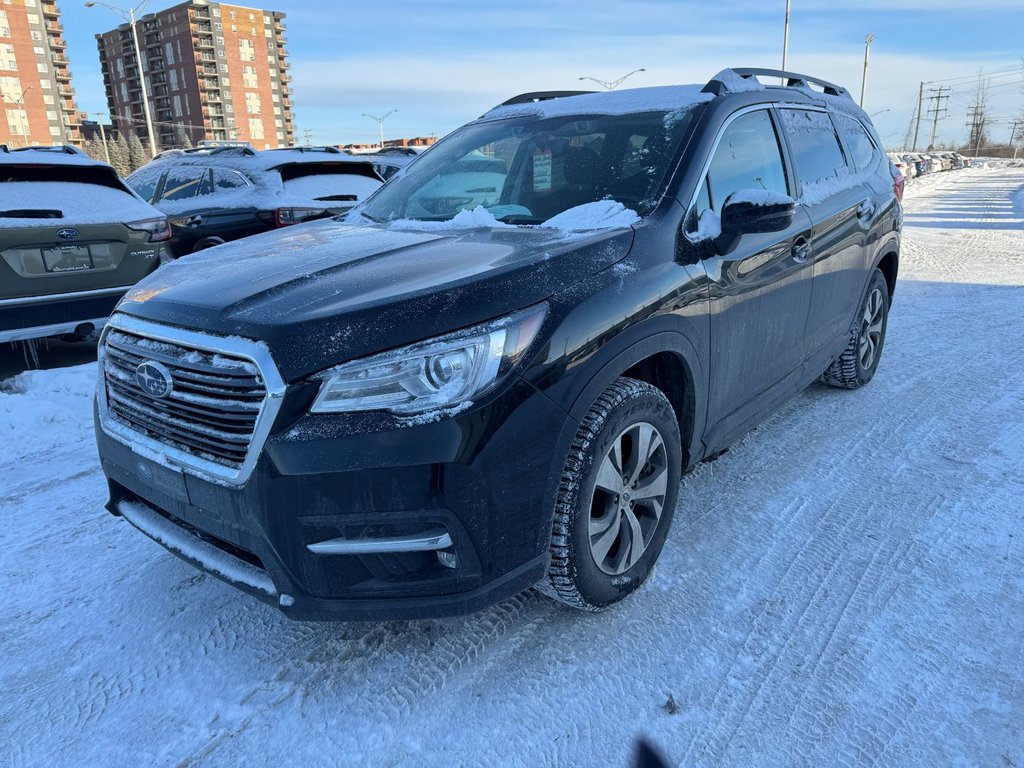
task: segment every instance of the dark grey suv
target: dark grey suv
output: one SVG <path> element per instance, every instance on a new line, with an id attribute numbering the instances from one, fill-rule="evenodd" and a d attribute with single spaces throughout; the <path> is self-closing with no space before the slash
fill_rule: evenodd
<path id="1" fill-rule="evenodd" d="M 447 136 L 347 216 L 229 244 L 170 263 L 128 295 L 103 336 L 97 406 L 98 448 L 111 493 L 108 508 L 186 560 L 300 618 L 410 618 L 471 611 L 530 587 L 576 607 L 594 610 L 612 605 L 645 582 L 669 533 L 683 471 L 717 454 L 815 379 L 850 389 L 867 384 L 878 368 L 898 268 L 902 187 L 868 118 L 839 86 L 792 73 L 727 69 L 706 84 L 599 93 L 524 94 Z"/>

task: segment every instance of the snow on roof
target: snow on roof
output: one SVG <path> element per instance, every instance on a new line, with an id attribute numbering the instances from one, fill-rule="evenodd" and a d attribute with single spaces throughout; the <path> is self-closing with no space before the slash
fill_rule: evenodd
<path id="1" fill-rule="evenodd" d="M 712 78 L 712 82 L 716 80 L 724 85 L 727 89 L 729 93 L 763 91 L 764 87 L 759 81 L 756 76 L 752 76 L 745 78 L 736 73 L 733 69 L 728 68 L 721 71 Z"/>
<path id="2" fill-rule="evenodd" d="M 69 153 L 55 149 L 33 147 L 9 151 L 0 151 L 0 165 L 62 165 L 96 167 L 94 166 L 109 167 L 106 163 L 95 160 L 81 152 Z"/>
<path id="3" fill-rule="evenodd" d="M 563 97 L 543 101 L 495 107 L 480 118 L 486 120 L 533 116 L 545 118 L 586 114 L 619 115 L 659 111 L 674 111 L 710 101 L 715 96 L 701 91 L 702 85 L 676 85 L 640 88 Z"/>

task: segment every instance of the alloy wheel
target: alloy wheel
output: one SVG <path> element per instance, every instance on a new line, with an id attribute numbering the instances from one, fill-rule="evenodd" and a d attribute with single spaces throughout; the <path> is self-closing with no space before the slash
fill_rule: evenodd
<path id="1" fill-rule="evenodd" d="M 626 572 L 638 562 L 653 538 L 661 517 L 667 489 L 668 475 L 667 453 L 662 434 L 648 422 L 639 422 L 628 427 L 615 438 L 599 466 L 590 507 L 588 537 L 592 556 L 599 569 L 608 575 L 618 575 Z"/>
<path id="2" fill-rule="evenodd" d="M 870 293 L 866 302 L 862 320 L 862 327 L 859 342 L 858 356 L 862 369 L 871 370 L 880 349 L 884 316 L 883 312 L 884 302 L 881 290 L 876 287 Z"/>

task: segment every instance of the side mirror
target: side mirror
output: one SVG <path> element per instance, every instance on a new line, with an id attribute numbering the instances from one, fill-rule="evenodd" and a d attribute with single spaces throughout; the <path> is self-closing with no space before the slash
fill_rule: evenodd
<path id="1" fill-rule="evenodd" d="M 723 255 L 728 253 L 735 247 L 741 235 L 753 233 L 765 233 L 782 231 L 790 227 L 796 214 L 796 201 L 788 195 L 764 190 L 750 189 L 742 189 L 732 194 L 726 199 L 720 216 L 721 232 L 714 242 L 717 251 Z"/>
<path id="2" fill-rule="evenodd" d="M 721 213 L 721 228 L 724 235 L 741 235 L 751 233 L 766 233 L 782 231 L 790 227 L 796 214 L 796 201 L 788 195 L 763 190 L 745 189 L 734 193 L 727 198 Z"/>

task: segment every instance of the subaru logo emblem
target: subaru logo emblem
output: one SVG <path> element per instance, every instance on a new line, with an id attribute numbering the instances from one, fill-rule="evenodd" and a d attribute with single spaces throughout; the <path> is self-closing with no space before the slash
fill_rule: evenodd
<path id="1" fill-rule="evenodd" d="M 173 388 L 173 380 L 170 370 L 162 364 L 154 361 L 145 361 L 137 366 L 135 373 L 135 378 L 138 385 L 148 396 L 155 399 L 168 397 Z"/>
<path id="2" fill-rule="evenodd" d="M 80 233 L 77 229 L 71 228 L 63 228 L 56 232 L 57 237 L 67 240 L 74 239 L 78 237 Z"/>

